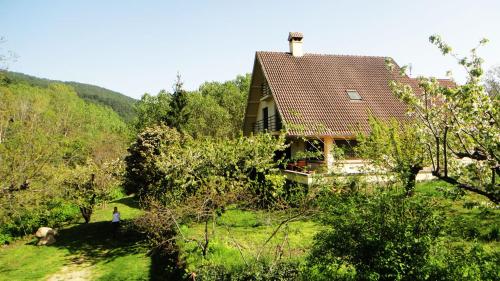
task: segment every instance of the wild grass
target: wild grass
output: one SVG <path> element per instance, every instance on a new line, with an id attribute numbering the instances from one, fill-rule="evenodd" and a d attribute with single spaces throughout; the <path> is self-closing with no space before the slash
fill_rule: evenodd
<path id="1" fill-rule="evenodd" d="M 0 248 L 0 280 L 42 280 L 60 271 L 66 266 L 71 266 L 75 260 L 81 260 L 90 265 L 93 280 L 148 280 L 151 261 L 146 254 L 148 250 L 141 237 L 137 237 L 133 234 L 121 233 L 116 240 L 112 237 L 110 223 L 113 207 L 117 206 L 124 220 L 133 218 L 141 213 L 135 200 L 129 196 L 112 202 L 106 206 L 97 207 L 89 224 L 84 224 L 82 219 L 80 223 L 69 225 L 59 230 L 56 243 L 50 246 L 36 246 L 36 239 L 32 236 L 17 241 L 10 245 Z"/>
<path id="2" fill-rule="evenodd" d="M 500 209 L 486 198 L 480 195 L 469 192 L 464 192 L 461 196 L 453 186 L 441 181 L 427 181 L 418 183 L 416 189 L 416 194 L 430 197 L 437 201 L 443 206 L 448 232 L 447 238 L 449 243 L 461 243 L 465 244 L 480 243 L 488 250 L 500 252 Z"/>
<path id="3" fill-rule="evenodd" d="M 258 256 L 260 260 L 270 260 L 276 258 L 303 259 L 312 245 L 314 235 L 323 227 L 314 221 L 305 219 L 288 223 L 278 229 L 279 224 L 291 215 L 283 212 L 270 212 L 238 209 L 233 206 L 216 219 L 216 224 L 209 224 L 209 252 L 204 260 L 200 249 L 195 242 L 185 242 L 179 239 L 179 244 L 189 270 L 208 264 L 217 265 L 222 265 L 228 268 L 239 267 L 255 261 Z M 204 240 L 204 223 L 193 223 L 181 227 L 184 236 L 190 239 Z M 271 235 L 277 228 L 278 230 L 274 236 Z M 271 239 L 265 244 L 270 237 Z"/>
<path id="4" fill-rule="evenodd" d="M 4 247 L 0 248 L 0 280 L 42 280 L 60 271 L 64 267 L 72 264 L 74 258 L 82 258 L 91 264 L 92 280 L 149 280 L 152 266 L 151 258 L 146 255 L 147 249 L 146 241 L 132 233 L 123 233 L 119 239 L 113 239 L 110 233 L 110 221 L 113 207 L 117 206 L 124 220 L 136 218 L 142 212 L 133 198 L 127 197 L 112 202 L 96 209 L 90 224 L 76 223 L 61 229 L 55 245 L 40 248 L 34 244 L 36 240 L 31 236 Z M 271 261 L 278 258 L 302 261 L 312 246 L 314 236 L 324 228 L 321 224 L 309 218 L 293 221 L 281 227 L 264 247 L 265 242 L 285 219 L 294 213 L 279 211 L 244 210 L 233 205 L 217 218 L 215 224 L 209 223 L 209 248 L 206 260 L 202 256 L 201 251 L 196 243 L 183 241 L 179 236 L 178 242 L 181 252 L 181 256 L 187 264 L 187 270 L 194 270 L 207 265 L 220 265 L 229 269 L 236 268 L 255 261 L 260 254 L 259 260 Z M 426 196 L 442 205 L 450 231 L 447 235 L 447 242 L 468 245 L 480 243 L 489 251 L 500 252 L 500 244 L 497 231 L 500 227 L 500 210 L 491 205 L 487 199 L 478 195 L 467 193 L 461 197 L 454 198 L 454 189 L 445 183 L 437 181 L 418 183 L 415 194 L 419 196 Z M 182 233 L 188 238 L 204 240 L 204 223 L 194 221 L 181 226 Z"/>
<path id="5" fill-rule="evenodd" d="M 69 251 L 53 247 L 39 247 L 32 245 L 30 240 L 22 240 L 15 244 L 5 247 L 0 250 L 0 280 L 39 280 L 51 274 L 55 273 L 67 262 L 66 257 L 69 253 Z"/>

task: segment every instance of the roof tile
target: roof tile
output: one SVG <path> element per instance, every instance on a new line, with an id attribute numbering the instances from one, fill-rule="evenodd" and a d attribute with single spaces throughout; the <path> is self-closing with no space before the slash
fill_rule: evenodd
<path id="1" fill-rule="evenodd" d="M 306 54 L 301 57 L 295 57 L 288 53 L 280 52 L 257 52 L 257 58 L 260 62 L 283 120 L 291 129 L 290 133 L 298 135 L 317 135 L 352 136 L 354 131 L 359 130 L 367 131 L 369 129 L 368 120 L 370 114 L 383 119 L 394 118 L 402 120 L 408 119 L 406 106 L 393 95 L 389 86 L 389 81 L 396 80 L 411 84 L 416 84 L 413 80 L 407 77 L 401 77 L 397 69 L 390 71 L 386 68 L 385 57 L 332 55 Z M 356 90 L 362 97 L 362 101 L 352 101 L 347 94 L 346 90 Z"/>

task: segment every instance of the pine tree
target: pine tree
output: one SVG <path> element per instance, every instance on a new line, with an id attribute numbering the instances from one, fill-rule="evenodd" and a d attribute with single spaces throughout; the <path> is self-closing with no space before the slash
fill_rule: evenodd
<path id="1" fill-rule="evenodd" d="M 174 86 L 174 93 L 172 94 L 172 98 L 170 102 L 170 110 L 169 114 L 165 118 L 165 123 L 170 127 L 175 128 L 179 131 L 183 131 L 182 130 L 183 125 L 187 123 L 188 115 L 185 109 L 187 102 L 187 92 L 183 88 L 183 83 L 181 79 L 181 75 L 177 72 L 176 80 Z"/>

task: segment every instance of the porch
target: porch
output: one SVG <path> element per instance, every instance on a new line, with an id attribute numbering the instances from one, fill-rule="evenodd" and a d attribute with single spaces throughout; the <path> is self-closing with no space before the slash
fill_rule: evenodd
<path id="1" fill-rule="evenodd" d="M 310 185 L 319 181 L 327 180 L 331 177 L 344 177 L 359 176 L 364 178 L 368 182 L 383 182 L 388 180 L 392 177 L 386 173 L 387 171 L 375 168 L 366 161 L 356 155 L 355 150 L 357 143 L 355 139 L 335 139 L 331 137 L 317 137 L 313 138 L 288 138 L 289 143 L 289 147 L 285 157 L 290 160 L 282 172 L 288 180 L 302 184 Z M 433 179 L 432 172 L 430 167 L 425 167 L 417 176 L 417 181 L 421 181 Z M 335 159 L 334 149 L 342 149 L 344 154 L 342 159 Z M 312 157 L 306 152 L 314 151 L 319 152 Z"/>

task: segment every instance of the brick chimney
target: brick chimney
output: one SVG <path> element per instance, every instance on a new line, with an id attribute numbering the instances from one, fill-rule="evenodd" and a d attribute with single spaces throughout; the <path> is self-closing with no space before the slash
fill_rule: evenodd
<path id="1" fill-rule="evenodd" d="M 290 53 L 295 57 L 299 57 L 303 56 L 303 51 L 302 47 L 303 39 L 303 34 L 300 32 L 289 32 L 288 41 L 289 41 Z"/>

